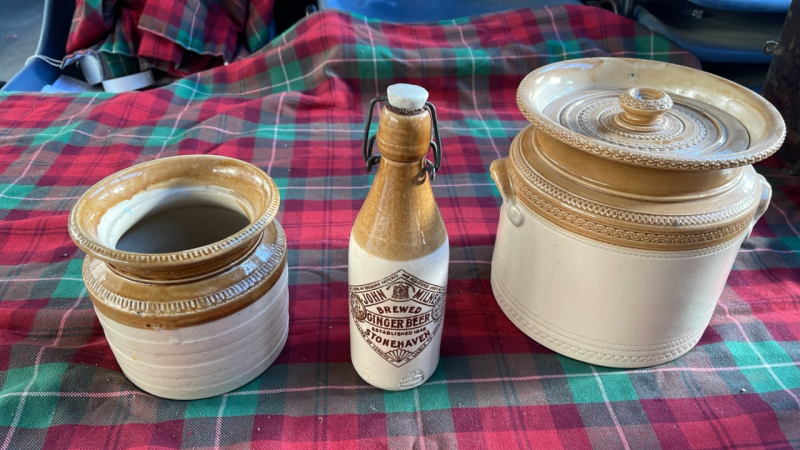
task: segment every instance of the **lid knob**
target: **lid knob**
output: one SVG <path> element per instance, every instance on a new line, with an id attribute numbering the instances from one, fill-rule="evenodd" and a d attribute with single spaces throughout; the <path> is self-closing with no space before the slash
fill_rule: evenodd
<path id="1" fill-rule="evenodd" d="M 665 125 L 665 121 L 661 115 L 673 106 L 673 102 L 669 95 L 659 89 L 649 88 L 632 88 L 623 92 L 619 97 L 619 103 L 623 110 L 617 117 L 623 122 L 638 127 L 644 127 L 654 129 L 659 129 Z"/>

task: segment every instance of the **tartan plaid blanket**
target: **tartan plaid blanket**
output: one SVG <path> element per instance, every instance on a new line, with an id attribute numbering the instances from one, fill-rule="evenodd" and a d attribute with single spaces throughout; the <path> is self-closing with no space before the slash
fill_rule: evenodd
<path id="1" fill-rule="evenodd" d="M 172 75 L 182 76 L 233 61 L 235 57 L 243 57 L 268 44 L 274 6 L 274 0 L 183 0 L 179 1 L 147 0 L 76 0 L 76 8 L 67 44 L 67 54 L 84 53 L 89 49 L 102 54 L 113 77 L 122 76 L 150 68 L 158 69 Z"/>
<path id="2" fill-rule="evenodd" d="M 782 161 L 774 158 L 756 167 L 774 186 L 773 203 L 742 248 L 707 331 L 696 349 L 672 363 L 636 371 L 595 367 L 554 354 L 519 332 L 499 309 L 489 285 L 490 265 L 501 200 L 486 170 L 492 161 L 507 154 L 511 140 L 527 123 L 516 107 L 515 91 L 522 77 L 540 65 L 569 58 L 607 55 L 646 58 L 697 66 L 697 59 L 628 20 L 594 7 L 556 7 L 501 13 L 421 26 L 396 25 L 331 11 L 311 15 L 250 58 L 188 77 L 166 87 L 138 93 L 76 95 L 3 93 L 0 97 L 0 449 L 43 448 L 498 448 L 800 448 L 800 179 L 782 174 Z M 79 196 L 99 179 L 134 164 L 174 154 L 215 153 L 253 162 L 274 177 L 283 198 L 279 218 L 287 234 L 291 316 L 288 343 L 276 363 L 253 382 L 224 396 L 189 402 L 164 400 L 143 393 L 125 379 L 112 355 L 86 293 L 80 270 L 83 257 L 66 234 L 68 212 Z M 411 391 L 385 393 L 362 382 L 350 364 L 347 303 L 347 251 L 350 229 L 371 184 L 360 151 L 367 102 L 398 81 L 426 86 L 438 111 L 444 154 L 443 169 L 432 185 L 450 237 L 451 265 L 440 365 L 429 382 Z"/>

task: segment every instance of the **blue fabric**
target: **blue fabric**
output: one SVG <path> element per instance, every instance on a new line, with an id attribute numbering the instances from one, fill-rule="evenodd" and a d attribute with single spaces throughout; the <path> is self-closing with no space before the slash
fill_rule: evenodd
<path id="1" fill-rule="evenodd" d="M 367 17 L 391 22 L 402 23 L 429 22 L 448 20 L 490 13 L 525 8 L 540 8 L 544 6 L 573 5 L 581 5 L 580 0 L 439 0 L 435 1 L 425 0 L 319 0 L 320 9 L 337 9 L 359 14 Z"/>
<path id="2" fill-rule="evenodd" d="M 776 12 L 783 13 L 787 12 L 792 0 L 688 0 L 699 6 L 709 8 L 732 11 Z"/>
<path id="3" fill-rule="evenodd" d="M 662 17 L 657 17 L 640 4 L 634 11 L 634 19 L 640 24 L 696 55 L 703 61 L 727 63 L 770 63 L 772 56 L 763 54 L 763 46 L 769 40 L 778 40 L 781 30 L 783 18 L 769 16 L 763 13 L 757 13 L 772 19 L 767 22 L 766 20 L 751 21 L 752 27 L 743 34 L 740 22 L 747 19 L 743 17 L 728 22 L 723 19 L 733 19 L 732 13 L 728 13 L 720 20 L 695 19 L 682 11 L 669 12 Z M 737 39 L 730 38 L 736 32 Z"/>

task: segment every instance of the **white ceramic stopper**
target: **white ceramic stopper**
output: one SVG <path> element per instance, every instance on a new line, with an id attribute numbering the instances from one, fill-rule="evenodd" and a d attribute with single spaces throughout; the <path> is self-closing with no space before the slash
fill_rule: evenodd
<path id="1" fill-rule="evenodd" d="M 421 109 L 425 104 L 428 98 L 428 91 L 419 86 L 408 84 L 395 84 L 390 86 L 387 91 L 388 101 L 393 107 L 406 110 L 414 110 Z"/>

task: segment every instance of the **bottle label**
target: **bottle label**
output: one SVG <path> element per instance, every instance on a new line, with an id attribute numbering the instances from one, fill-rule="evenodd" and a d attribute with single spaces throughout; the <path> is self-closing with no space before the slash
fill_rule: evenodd
<path id="1" fill-rule="evenodd" d="M 446 299 L 446 287 L 428 283 L 400 269 L 393 274 L 373 283 L 349 286 L 349 300 L 353 321 L 362 337 L 375 352 L 392 365 L 400 367 L 412 360 L 427 347 L 441 327 Z"/>

